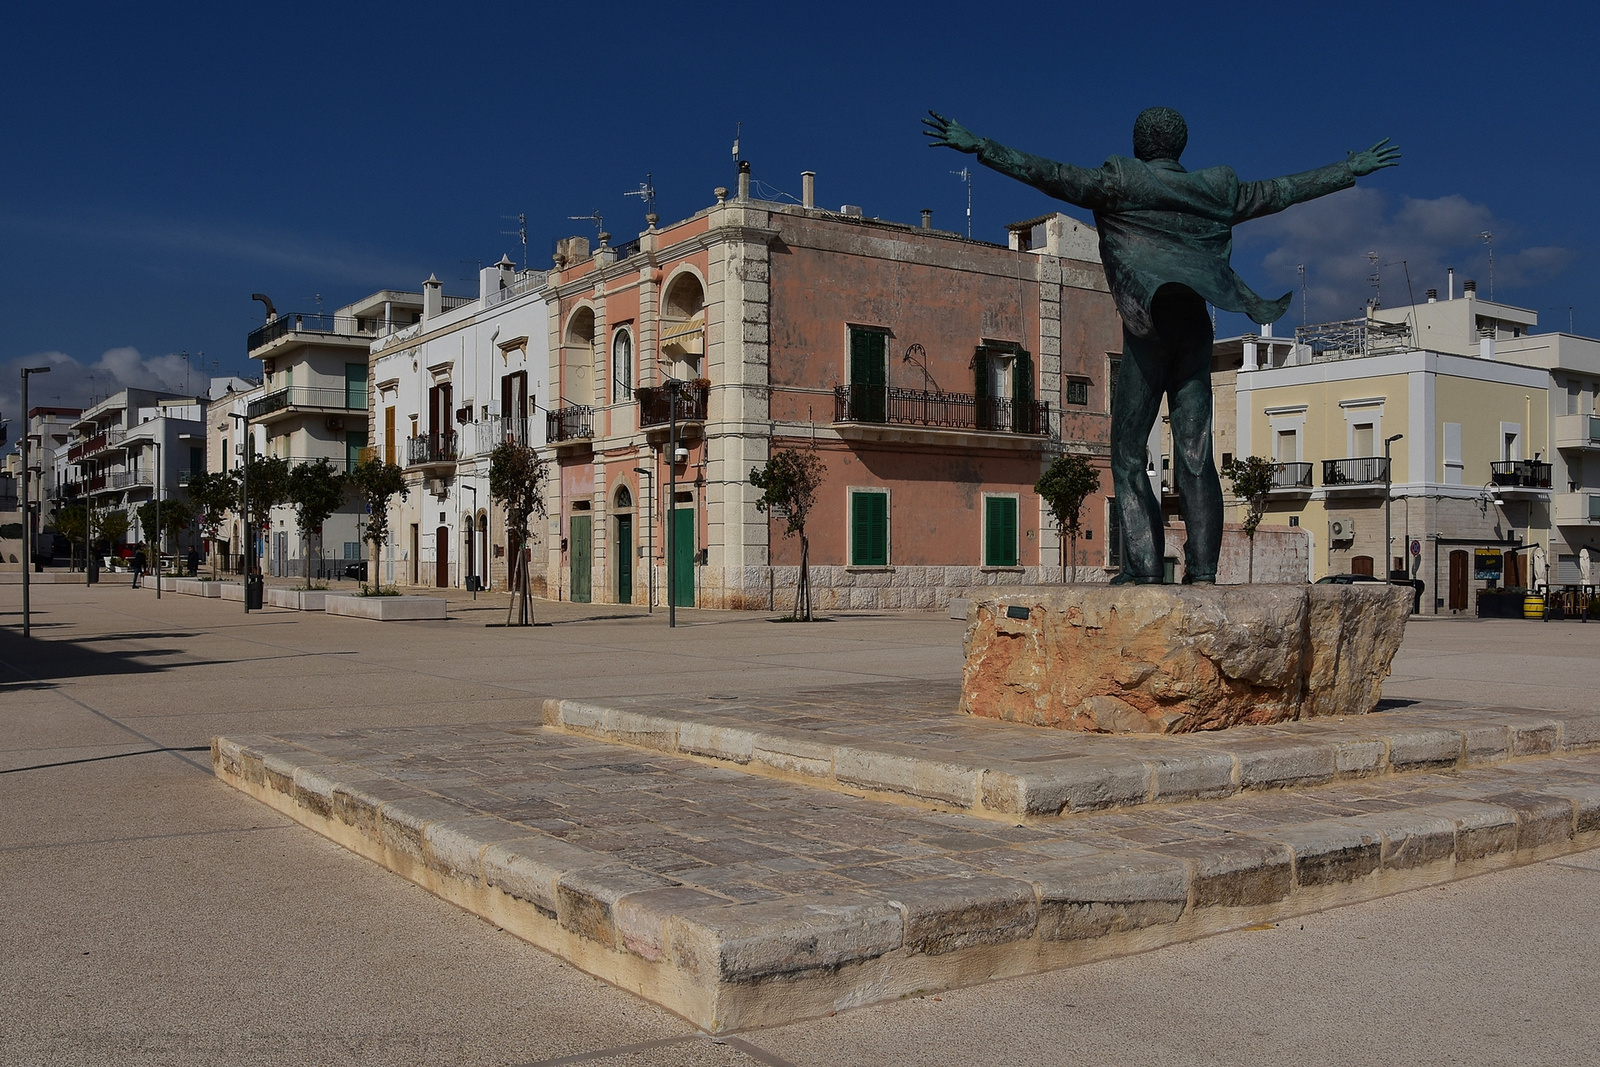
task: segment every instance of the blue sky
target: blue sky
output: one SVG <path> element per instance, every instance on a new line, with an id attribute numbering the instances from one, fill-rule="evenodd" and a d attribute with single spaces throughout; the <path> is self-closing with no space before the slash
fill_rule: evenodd
<path id="1" fill-rule="evenodd" d="M 1592 50 L 1600 20 L 1592 5 L 1152 3 L 1134 5 L 988 3 L 737 5 L 322 4 L 318 5 L 40 5 L 9 15 L 0 74 L 8 102 L 0 128 L 0 414 L 15 414 L 18 365 L 50 362 L 57 372 L 34 383 L 33 403 L 75 403 L 123 384 L 176 385 L 203 369 L 246 372 L 245 335 L 261 318 L 251 293 L 267 292 L 281 310 L 336 306 L 382 286 L 414 288 L 431 272 L 466 294 L 478 264 L 519 252 L 507 215 L 528 214 L 530 262 L 547 266 L 555 238 L 594 229 L 567 218 L 599 211 L 618 242 L 643 229 L 643 204 L 623 195 L 652 174 L 663 219 L 683 217 L 711 203 L 714 186 L 734 184 L 730 149 L 737 123 L 757 180 L 798 195 L 801 170 L 816 170 L 819 203 L 910 222 L 927 206 L 942 229 L 964 226 L 965 186 L 952 173 L 970 158 L 925 147 L 918 118 L 931 107 L 1007 144 L 1086 165 L 1128 151 L 1132 118 L 1146 105 L 1176 106 L 1189 118 L 1188 167 L 1228 163 L 1247 179 L 1311 169 L 1386 136 L 1401 144 L 1404 162 L 1349 191 L 1237 230 L 1234 266 L 1263 294 L 1297 293 L 1284 325 L 1302 320 L 1295 265 L 1306 264 L 1312 321 L 1358 314 L 1377 251 L 1386 304 L 1443 284 L 1447 265 L 1488 291 L 1488 246 L 1472 234 L 1494 233 L 1496 298 L 1538 310 L 1543 328 L 1600 335 L 1600 215 L 1593 192 L 1600 149 Z M 1004 224 L 1054 209 L 1043 195 L 979 167 L 974 182 L 974 237 L 1003 241 Z"/>

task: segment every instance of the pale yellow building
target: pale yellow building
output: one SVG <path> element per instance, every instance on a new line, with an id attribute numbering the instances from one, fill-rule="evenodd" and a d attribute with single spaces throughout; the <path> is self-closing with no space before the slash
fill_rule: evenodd
<path id="1" fill-rule="evenodd" d="M 1272 491 L 1266 522 L 1306 528 L 1312 540 L 1312 578 L 1343 573 L 1383 574 L 1385 569 L 1424 581 L 1423 612 L 1471 611 L 1478 588 L 1529 585 L 1534 545 L 1552 554 L 1551 372 L 1509 360 L 1503 349 L 1531 345 L 1534 312 L 1479 300 L 1470 292 L 1458 299 L 1372 312 L 1361 320 L 1301 327 L 1294 339 L 1250 336 L 1218 342 L 1215 364 L 1219 463 L 1233 455 L 1269 457 L 1278 464 L 1278 487 Z"/>

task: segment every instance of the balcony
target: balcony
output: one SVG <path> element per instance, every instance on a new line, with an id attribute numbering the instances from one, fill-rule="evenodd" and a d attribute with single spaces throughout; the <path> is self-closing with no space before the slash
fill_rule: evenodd
<path id="1" fill-rule="evenodd" d="M 928 428 L 1043 436 L 1049 433 L 1049 404 L 1045 401 L 1018 402 L 1010 398 L 990 397 L 979 398 L 967 394 L 918 391 L 873 385 L 848 385 L 835 387 L 835 422 L 915 426 Z"/>
<path id="2" fill-rule="evenodd" d="M 1560 526 L 1583 526 L 1600 525 L 1600 492 L 1576 492 L 1556 494 L 1552 497 L 1552 513 L 1554 522 Z"/>
<path id="3" fill-rule="evenodd" d="M 1284 493 L 1307 492 L 1313 488 L 1313 465 L 1308 462 L 1286 462 L 1275 465 L 1272 478 L 1271 491 Z"/>
<path id="4" fill-rule="evenodd" d="M 1550 490 L 1552 483 L 1552 464 L 1533 460 L 1491 462 L 1491 480 L 1497 488 L 1515 490 Z"/>
<path id="5" fill-rule="evenodd" d="M 120 427 L 112 427 L 102 431 L 68 449 L 68 462 L 74 462 L 120 444 L 124 441 L 126 431 Z"/>
<path id="6" fill-rule="evenodd" d="M 478 448 L 479 453 L 486 453 L 503 443 L 537 447 L 541 442 L 535 439 L 533 419 L 501 416 L 492 418 L 477 424 Z"/>
<path id="7" fill-rule="evenodd" d="M 1389 459 L 1385 457 L 1362 457 L 1339 460 L 1322 460 L 1322 479 L 1324 487 L 1329 491 L 1382 492 L 1388 484 L 1390 469 Z"/>
<path id="8" fill-rule="evenodd" d="M 593 409 L 587 405 L 575 405 L 553 411 L 547 412 L 547 440 L 552 443 L 559 443 L 591 439 L 594 435 L 593 426 Z"/>
<path id="9" fill-rule="evenodd" d="M 1600 449 L 1600 416 L 1579 414 L 1558 416 L 1555 420 L 1555 434 L 1557 447 L 1563 449 Z"/>
<path id="10" fill-rule="evenodd" d="M 454 430 L 407 438 L 407 467 L 422 467 L 454 464 L 457 458 L 458 438 Z"/>
<path id="11" fill-rule="evenodd" d="M 671 422 L 673 389 L 677 390 L 677 423 L 702 423 L 707 419 L 709 382 L 687 382 L 677 386 L 641 387 L 634 390 L 639 404 L 639 425 L 641 429 L 667 425 Z"/>
<path id="12" fill-rule="evenodd" d="M 367 405 L 367 392 L 365 382 L 351 387 L 327 387 L 293 386 L 277 390 L 249 403 L 246 414 L 250 420 L 271 422 L 277 413 L 294 414 L 308 411 L 318 413 L 358 411 L 364 413 Z"/>

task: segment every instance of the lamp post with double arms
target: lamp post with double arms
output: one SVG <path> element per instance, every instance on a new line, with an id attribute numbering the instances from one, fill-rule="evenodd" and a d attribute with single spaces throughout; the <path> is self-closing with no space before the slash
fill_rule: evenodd
<path id="1" fill-rule="evenodd" d="M 161 562 L 162 550 L 161 523 L 162 457 L 162 447 L 160 439 L 154 439 L 155 466 L 153 474 L 155 528 L 152 532 L 154 536 L 154 551 L 151 570 L 154 574 L 157 598 L 161 599 Z"/>
<path id="2" fill-rule="evenodd" d="M 23 566 L 22 593 L 23 637 L 31 637 L 31 623 L 29 593 L 30 574 L 33 566 L 33 510 L 29 486 L 29 475 L 28 379 L 31 374 L 49 373 L 51 367 L 21 368 L 21 412 L 22 420 L 21 465 L 22 514 L 23 522 Z"/>
<path id="3" fill-rule="evenodd" d="M 648 613 L 653 614 L 655 594 L 655 578 L 653 548 L 653 531 L 655 504 L 654 495 L 653 471 L 645 467 L 635 467 L 634 471 L 647 479 L 647 488 L 646 492 L 648 505 L 645 526 L 647 544 L 646 551 L 647 563 Z"/>

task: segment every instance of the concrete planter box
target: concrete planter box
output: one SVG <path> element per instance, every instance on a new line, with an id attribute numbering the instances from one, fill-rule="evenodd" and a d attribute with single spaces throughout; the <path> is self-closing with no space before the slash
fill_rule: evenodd
<path id="1" fill-rule="evenodd" d="M 306 611 L 325 611 L 325 601 L 329 594 L 326 590 L 300 590 L 271 587 L 265 590 L 265 598 L 267 606 L 287 608 Z"/>
<path id="2" fill-rule="evenodd" d="M 367 597 L 346 594 L 325 596 L 324 609 L 328 614 L 383 621 L 445 620 L 446 616 L 446 599 L 412 596 L 382 597 Z"/>
<path id="3" fill-rule="evenodd" d="M 236 601 L 242 603 L 245 598 L 245 590 L 242 583 L 227 582 L 225 583 L 217 583 L 218 593 L 221 599 Z"/>
<path id="4" fill-rule="evenodd" d="M 212 598 L 219 597 L 225 583 L 199 579 L 163 579 L 163 589 L 175 591 L 181 594 Z"/>

